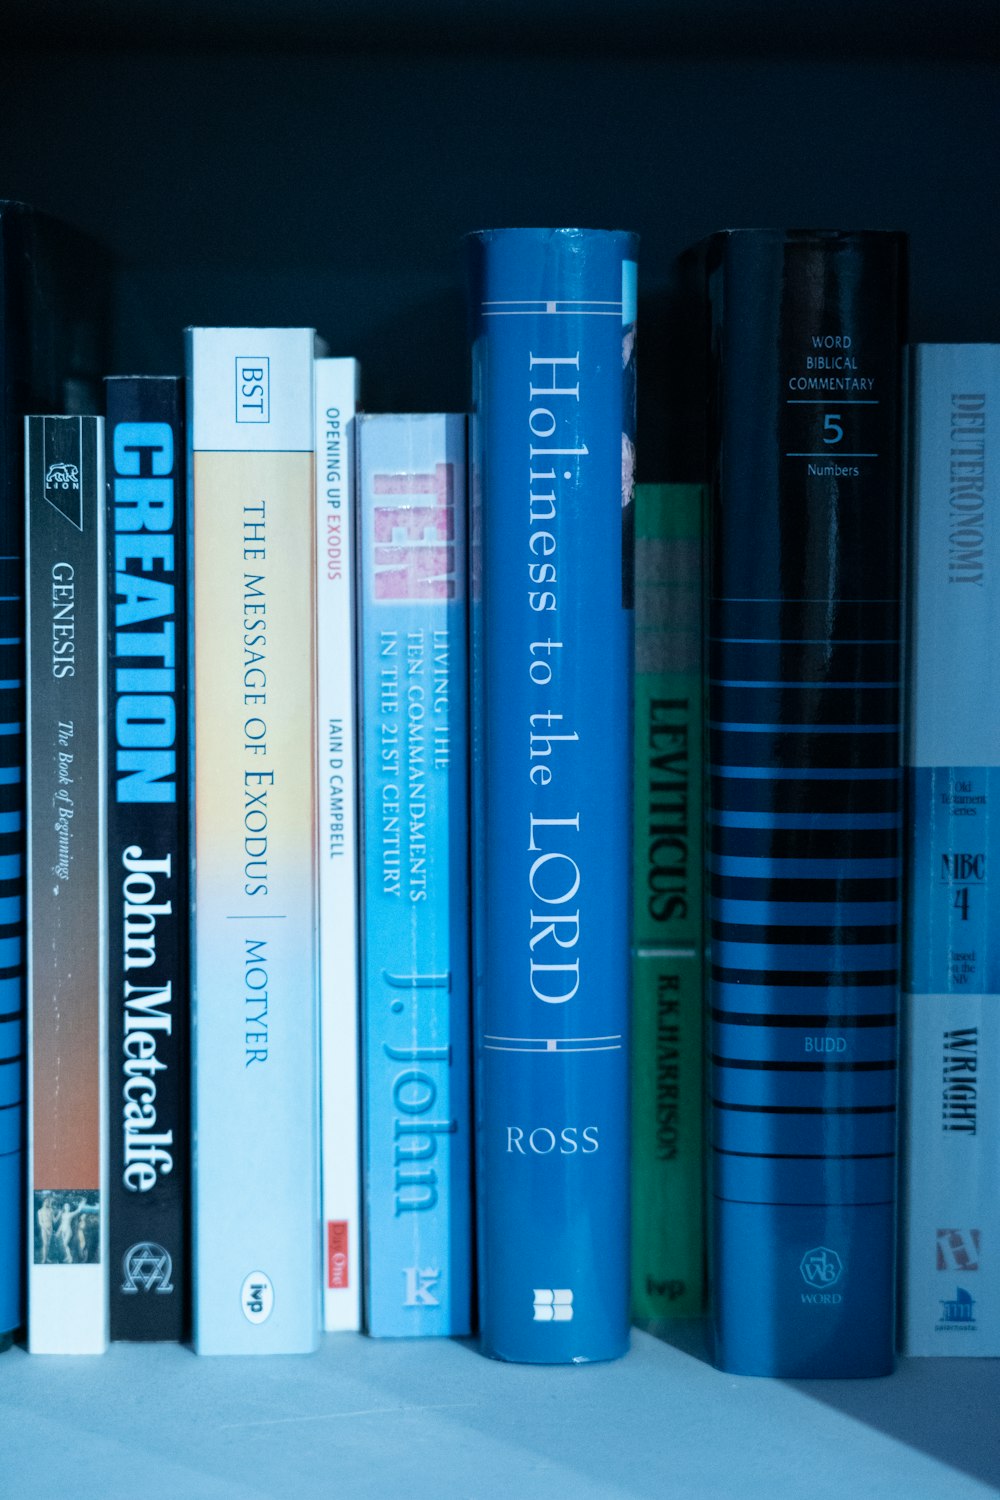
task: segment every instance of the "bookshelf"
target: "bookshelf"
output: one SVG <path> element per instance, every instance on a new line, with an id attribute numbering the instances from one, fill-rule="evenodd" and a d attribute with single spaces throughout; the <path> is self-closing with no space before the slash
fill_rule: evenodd
<path id="1" fill-rule="evenodd" d="M 549 1369 L 495 1364 L 461 1342 L 405 1343 L 331 1334 L 314 1358 L 202 1360 L 175 1346 L 116 1346 L 101 1359 L 45 1359 L 14 1350 L 0 1361 L 0 1453 L 6 1494 L 21 1497 L 44 1476 L 42 1492 L 106 1500 L 253 1500 L 310 1493 L 459 1500 L 551 1500 L 566 1494 L 585 1500 L 730 1500 L 842 1500 L 843 1495 L 903 1495 L 912 1500 L 984 1500 L 997 1492 L 997 1369 L 983 1361 L 910 1361 L 883 1381 L 786 1383 L 721 1376 L 698 1356 L 636 1331 L 629 1355 L 618 1364 Z"/>
<path id="2" fill-rule="evenodd" d="M 682 433 L 664 414 L 669 394 L 684 398 L 670 264 L 682 248 L 723 224 L 769 223 L 901 227 L 912 233 L 910 334 L 918 340 L 1000 339 L 1000 287 L 993 266 L 1000 222 L 996 169 L 998 50 L 994 8 L 980 0 L 840 1 L 821 12 L 792 0 L 619 0 L 612 16 L 608 0 L 509 0 L 501 11 L 458 0 L 284 0 L 112 0 L 70 16 L 57 0 L 38 0 L 7 19 L 0 68 L 0 193 L 30 200 L 100 237 L 115 254 L 113 368 L 149 372 L 178 370 L 185 323 L 316 323 L 338 352 L 360 355 L 368 408 L 462 409 L 468 397 L 460 233 L 489 223 L 576 222 L 632 226 L 642 233 L 640 479 L 685 478 Z M 986 1496 L 1000 1481 L 997 1423 L 1000 1366 L 978 1361 L 909 1361 L 887 1382 L 795 1384 L 740 1380 L 715 1373 L 701 1355 L 697 1331 L 681 1324 L 668 1343 L 640 1332 L 622 1364 L 560 1371 L 495 1366 L 461 1343 L 408 1345 L 334 1336 L 315 1360 L 197 1361 L 184 1349 L 117 1347 L 103 1361 L 31 1360 L 19 1348 L 0 1359 L 0 1462 L 11 1494 L 70 1487 L 79 1495 L 265 1496 L 301 1491 L 321 1473 L 346 1494 L 545 1495 L 829 1495 L 880 1490 L 916 1496 Z"/>

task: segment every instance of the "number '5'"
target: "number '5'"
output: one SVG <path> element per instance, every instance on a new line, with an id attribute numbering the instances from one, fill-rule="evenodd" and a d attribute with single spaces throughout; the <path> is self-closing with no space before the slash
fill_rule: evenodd
<path id="1" fill-rule="evenodd" d="M 823 437 L 824 443 L 829 444 L 837 443 L 842 440 L 844 434 L 839 413 L 827 413 L 824 417 L 824 433 L 828 434 Z"/>

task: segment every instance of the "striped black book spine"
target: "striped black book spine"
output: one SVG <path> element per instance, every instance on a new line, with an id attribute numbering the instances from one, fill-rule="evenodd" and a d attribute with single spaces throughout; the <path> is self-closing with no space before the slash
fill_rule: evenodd
<path id="1" fill-rule="evenodd" d="M 899 475 L 898 390 L 904 245 L 898 234 L 740 231 L 716 237 L 709 249 L 716 440 L 712 506 L 709 626 L 709 831 L 712 1187 L 717 1361 L 731 1371 L 789 1376 L 873 1375 L 892 1369 L 900 843 L 899 726 Z"/>

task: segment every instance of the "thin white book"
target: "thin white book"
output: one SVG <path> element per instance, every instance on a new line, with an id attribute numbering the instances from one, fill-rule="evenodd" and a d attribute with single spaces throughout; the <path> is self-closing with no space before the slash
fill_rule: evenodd
<path id="1" fill-rule="evenodd" d="M 193 1317 L 195 1347 L 200 1354 L 302 1353 L 317 1347 L 320 1322 L 319 1265 L 318 1018 L 316 962 L 314 333 L 307 329 L 195 329 L 187 331 L 191 450 L 191 672 L 193 764 L 192 967 L 194 1088 Z"/>
<path id="2" fill-rule="evenodd" d="M 901 1267 L 901 1348 L 910 1355 L 1000 1355 L 1000 1102 L 996 1082 L 1000 1064 L 1000 938 L 996 922 L 1000 854 L 1000 542 L 990 508 L 998 480 L 997 430 L 1000 425 L 1000 344 L 920 345 L 909 350 L 910 488 L 907 784 L 908 788 L 907 931 L 903 1007 Z"/>
<path id="3" fill-rule="evenodd" d="M 98 416 L 26 418 L 26 486 L 28 862 L 28 1349 L 40 1354 L 97 1354 L 108 1344 L 107 1188 L 108 1184 L 105 806 L 105 592 L 103 420 Z M 141 1109 L 143 1081 L 138 1073 L 132 1107 Z M 140 1034 L 132 1057 L 141 1069 L 143 1047 Z"/>
<path id="4" fill-rule="evenodd" d="M 360 1147 L 358 969 L 358 867 L 356 791 L 356 708 L 354 658 L 355 577 L 354 420 L 358 402 L 359 366 L 352 358 L 321 358 L 315 364 L 317 579 L 317 685 L 321 1062 L 323 1322 L 327 1331 L 360 1329 Z"/>

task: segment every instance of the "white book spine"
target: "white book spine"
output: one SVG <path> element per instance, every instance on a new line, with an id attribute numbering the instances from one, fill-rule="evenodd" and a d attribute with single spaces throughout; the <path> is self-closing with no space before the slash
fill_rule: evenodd
<path id="1" fill-rule="evenodd" d="M 990 508 L 1000 470 L 1000 345 L 919 345 L 910 351 L 909 379 L 911 524 L 909 542 L 907 938 L 903 1008 L 901 1283 L 901 1347 L 909 1355 L 1000 1355 L 1000 1098 L 995 1083 L 1000 1065 L 1000 940 L 996 924 L 1000 850 L 1000 544 Z"/>
<path id="2" fill-rule="evenodd" d="M 324 1328 L 328 1331 L 360 1329 L 360 1161 L 358 971 L 358 869 L 356 804 L 354 630 L 355 583 L 354 420 L 358 400 L 359 366 L 353 358 L 324 358 L 315 362 L 317 525 L 317 675 L 322 1161 L 322 1264 Z"/>
<path id="3" fill-rule="evenodd" d="M 199 1353 L 300 1353 L 315 1349 L 319 1332 L 318 1018 L 316 968 L 314 333 L 305 329 L 192 329 L 188 334 L 191 470 L 191 673 L 194 816 L 192 832 L 194 1132 L 193 1265 L 195 1346 Z"/>

